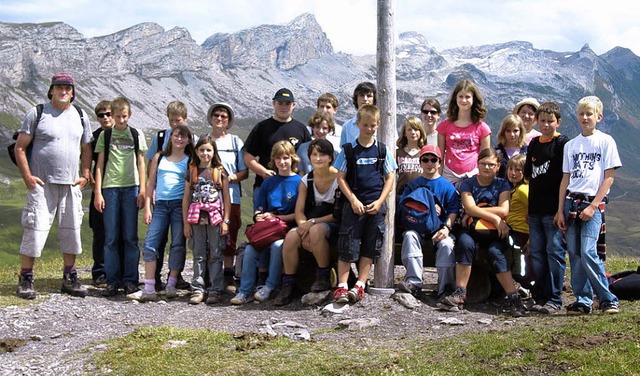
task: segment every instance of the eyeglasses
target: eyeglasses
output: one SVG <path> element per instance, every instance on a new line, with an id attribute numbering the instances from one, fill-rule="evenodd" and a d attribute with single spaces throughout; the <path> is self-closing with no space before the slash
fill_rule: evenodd
<path id="1" fill-rule="evenodd" d="M 422 163 L 426 163 L 430 162 L 432 163 L 436 163 L 440 160 L 436 157 L 430 157 L 432 158 L 426 157 L 424 157 L 420 159 L 421 164 Z"/>
<path id="2" fill-rule="evenodd" d="M 421 113 L 426 115 L 430 115 L 434 116 L 438 114 L 438 111 L 436 110 L 421 110 Z"/>
<path id="3" fill-rule="evenodd" d="M 477 164 L 479 165 L 479 166 L 487 168 L 493 168 L 497 166 L 497 164 L 493 163 L 483 163 L 481 162 Z"/>
<path id="4" fill-rule="evenodd" d="M 229 118 L 230 117 L 226 114 L 218 113 L 220 114 L 212 114 L 211 118 L 219 118 L 225 120 Z"/>
<path id="5" fill-rule="evenodd" d="M 102 118 L 111 117 L 111 112 L 104 112 L 106 113 L 101 113 L 97 114 L 98 119 L 99 118 Z"/>

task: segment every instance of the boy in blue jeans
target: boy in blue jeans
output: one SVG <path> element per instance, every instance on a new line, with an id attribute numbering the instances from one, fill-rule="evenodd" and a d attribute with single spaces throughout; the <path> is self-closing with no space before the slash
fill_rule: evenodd
<path id="1" fill-rule="evenodd" d="M 607 314 L 614 314 L 619 312 L 618 298 L 610 292 L 603 262 L 597 254 L 597 243 L 603 220 L 602 212 L 607 201 L 607 195 L 614 180 L 615 169 L 622 166 L 615 141 L 611 136 L 596 129 L 596 124 L 603 119 L 603 105 L 599 98 L 592 96 L 581 98 L 577 107 L 577 118 L 582 129 L 581 133 L 565 145 L 563 163 L 563 177 L 560 185 L 558 209 L 555 218 L 556 224 L 565 234 L 571 269 L 571 285 L 577 301 L 567 306 L 567 314 L 578 315 L 591 313 L 594 291 L 598 299 L 600 311 Z"/>
<path id="2" fill-rule="evenodd" d="M 539 106 L 535 115 L 541 135 L 533 138 L 530 142 L 527 150 L 524 174 L 529 181 L 528 212 L 527 222 L 529 226 L 530 257 L 534 272 L 535 280 L 532 291 L 535 302 L 531 309 L 546 314 L 554 314 L 562 308 L 562 301 L 561 296 L 564 280 L 566 265 L 566 252 L 563 242 L 563 234 L 554 223 L 554 217 L 558 207 L 556 190 L 563 177 L 562 169 L 563 151 L 568 138 L 556 131 L 562 122 L 560 108 L 555 102 L 546 102 Z"/>
<path id="3" fill-rule="evenodd" d="M 359 129 L 358 139 L 344 145 L 334 164 L 338 171 L 338 185 L 345 199 L 343 209 L 338 244 L 338 286 L 334 293 L 334 299 L 336 303 L 358 302 L 364 297 L 364 288 L 374 260 L 380 254 L 385 232 L 386 199 L 392 190 L 395 177 L 396 164 L 393 156 L 386 146 L 376 141 L 375 134 L 380 122 L 379 109 L 373 105 L 366 104 L 359 108 L 356 123 Z M 358 279 L 354 287 L 349 291 L 347 283 L 351 262 L 358 262 Z"/>
<path id="4" fill-rule="evenodd" d="M 111 104 L 112 115 L 115 122 L 114 128 L 105 130 L 100 134 L 95 148 L 98 158 L 95 172 L 94 205 L 97 211 L 103 214 L 104 231 L 105 235 L 104 258 L 107 286 L 104 296 L 113 296 L 117 294 L 118 288 L 123 287 L 126 295 L 138 291 L 139 274 L 138 269 L 140 254 L 138 242 L 138 210 L 144 207 L 146 176 L 144 153 L 147 149 L 145 138 L 142 132 L 128 125 L 131 109 L 129 101 L 124 98 L 117 98 Z M 119 247 L 121 236 L 124 243 L 123 256 L 120 256 Z"/>

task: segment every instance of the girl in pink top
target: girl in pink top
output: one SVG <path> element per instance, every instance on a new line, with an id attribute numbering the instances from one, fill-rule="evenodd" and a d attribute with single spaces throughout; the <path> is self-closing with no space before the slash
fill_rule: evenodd
<path id="1" fill-rule="evenodd" d="M 477 159 L 480 151 L 490 147 L 490 140 L 491 128 L 483 121 L 487 112 L 477 86 L 471 80 L 465 79 L 458 82 L 454 88 L 450 97 L 447 112 L 447 118 L 438 125 L 438 146 L 444 153 L 442 175 L 454 184 L 465 178 L 478 174 Z"/>

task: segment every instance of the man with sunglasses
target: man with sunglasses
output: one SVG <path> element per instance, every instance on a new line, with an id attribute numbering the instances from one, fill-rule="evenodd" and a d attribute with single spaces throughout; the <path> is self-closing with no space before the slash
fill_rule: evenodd
<path id="1" fill-rule="evenodd" d="M 437 203 L 437 207 L 432 209 L 438 211 L 438 215 L 443 225 L 434 233 L 429 236 L 422 236 L 413 230 L 405 231 L 402 235 L 402 263 L 406 270 L 405 278 L 398 286 L 398 290 L 417 295 L 423 287 L 423 259 L 424 251 L 435 248 L 435 264 L 438 276 L 438 298 L 441 299 L 451 293 L 455 288 L 455 269 L 454 238 L 451 232 L 452 226 L 456 219 L 459 205 L 459 197 L 453 184 L 439 174 L 439 170 L 442 160 L 442 153 L 437 145 L 424 145 L 419 154 L 420 165 L 423 171 L 421 176 L 408 183 L 405 188 L 399 202 L 413 191 L 425 187 L 432 192 Z"/>

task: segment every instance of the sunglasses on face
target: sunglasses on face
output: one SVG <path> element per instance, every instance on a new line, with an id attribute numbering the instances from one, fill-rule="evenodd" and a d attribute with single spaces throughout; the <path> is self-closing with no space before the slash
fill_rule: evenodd
<path id="1" fill-rule="evenodd" d="M 438 114 L 438 111 L 436 110 L 421 110 L 421 113 L 426 115 L 430 115 L 434 116 Z"/>
<path id="2" fill-rule="evenodd" d="M 219 118 L 224 120 L 229 118 L 229 116 L 225 114 L 220 113 L 218 114 L 212 114 L 212 118 Z"/>
<path id="3" fill-rule="evenodd" d="M 426 163 L 430 162 L 432 163 L 436 163 L 440 160 L 436 157 L 424 157 L 420 159 L 421 163 Z"/>
<path id="4" fill-rule="evenodd" d="M 106 113 L 101 113 L 97 114 L 98 119 L 99 118 L 102 118 L 111 117 L 111 112 L 104 112 Z"/>

